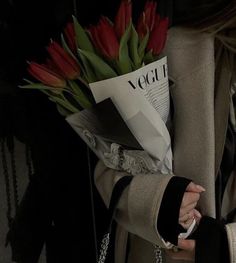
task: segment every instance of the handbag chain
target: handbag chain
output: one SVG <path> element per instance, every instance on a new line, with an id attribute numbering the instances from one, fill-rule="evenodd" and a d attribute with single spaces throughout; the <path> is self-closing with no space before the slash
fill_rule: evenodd
<path id="1" fill-rule="evenodd" d="M 154 245 L 155 249 L 154 248 L 155 259 L 155 263 L 163 263 L 162 252 L 161 247 L 157 245 Z"/>
<path id="2" fill-rule="evenodd" d="M 107 254 L 110 241 L 110 233 L 106 233 L 108 234 L 105 234 L 101 242 L 101 246 L 100 251 L 99 258 L 97 263 L 104 263 L 106 259 Z"/>

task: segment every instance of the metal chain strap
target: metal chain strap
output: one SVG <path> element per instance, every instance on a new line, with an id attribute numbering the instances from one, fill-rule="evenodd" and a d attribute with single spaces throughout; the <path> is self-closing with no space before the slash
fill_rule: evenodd
<path id="1" fill-rule="evenodd" d="M 109 245 L 110 241 L 110 233 L 106 233 L 108 234 L 105 234 L 102 240 L 101 245 L 99 258 L 97 263 L 105 263 L 106 258 Z M 160 246 L 156 245 L 154 245 L 154 249 L 155 263 L 163 263 L 162 250 Z"/>
<path id="2" fill-rule="evenodd" d="M 161 247 L 157 245 L 154 245 L 155 250 L 154 248 L 155 259 L 155 263 L 163 263 L 162 252 Z"/>
<path id="3" fill-rule="evenodd" d="M 99 258 L 97 263 L 105 263 L 106 258 L 109 245 L 110 241 L 110 233 L 109 233 L 105 235 L 104 236 L 101 243 L 100 253 Z M 154 245 L 154 251 L 155 259 L 155 263 L 163 263 L 162 252 L 161 247 L 157 245 Z"/>
<path id="4" fill-rule="evenodd" d="M 104 263 L 106 259 L 108 249 L 110 241 L 110 233 L 106 233 L 108 234 L 105 234 L 102 240 L 101 244 L 100 253 L 98 261 L 98 263 Z"/>

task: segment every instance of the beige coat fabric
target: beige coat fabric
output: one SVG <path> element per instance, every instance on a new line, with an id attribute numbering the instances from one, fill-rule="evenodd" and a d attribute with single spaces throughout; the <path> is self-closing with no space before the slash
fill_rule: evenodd
<path id="1" fill-rule="evenodd" d="M 215 217 L 215 175 L 222 157 L 227 121 L 229 106 L 229 83 L 225 84 L 225 89 L 216 93 L 221 95 L 216 97 L 215 84 L 215 61 L 214 38 L 207 34 L 193 32 L 185 28 L 177 27 L 169 30 L 167 45 L 165 52 L 168 58 L 169 76 L 174 80 L 175 86 L 170 89 L 174 104 L 174 142 L 172 146 L 174 155 L 174 175 L 190 178 L 207 189 L 200 199 L 198 210 L 204 215 Z M 130 250 L 127 263 L 154 263 L 154 243 L 165 248 L 156 226 L 158 214 L 163 194 L 170 179 L 173 175 L 163 175 L 157 174 L 135 176 L 129 187 L 124 192 L 118 205 L 116 216 L 118 224 L 115 253 L 115 263 L 125 263 L 127 237 L 129 232 Z M 106 204 L 108 205 L 115 182 L 126 173 L 114 171 L 105 167 L 103 163 L 99 162 L 95 171 L 95 183 Z M 168 263 L 181 261 L 173 261 L 167 257 L 163 261 Z M 226 62 L 222 61 L 222 66 Z M 227 211 L 227 205 L 224 206 Z"/>

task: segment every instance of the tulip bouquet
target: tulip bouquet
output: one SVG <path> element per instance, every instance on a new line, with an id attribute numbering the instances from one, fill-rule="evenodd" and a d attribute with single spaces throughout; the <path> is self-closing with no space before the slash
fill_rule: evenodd
<path id="1" fill-rule="evenodd" d="M 23 88 L 39 89 L 48 95 L 51 100 L 64 109 L 64 113 L 70 114 L 92 106 L 94 101 L 89 89 L 88 84 L 98 81 L 112 78 L 129 73 L 146 65 L 157 60 L 163 49 L 165 44 L 168 26 L 168 17 L 161 18 L 159 14 L 156 13 L 157 3 L 152 1 L 148 1 L 145 6 L 143 13 L 139 17 L 136 28 L 132 22 L 132 4 L 130 0 L 122 0 L 113 24 L 108 18 L 103 16 L 98 23 L 85 29 L 81 27 L 76 18 L 73 16 L 73 23 L 68 23 L 65 28 L 64 32 L 61 36 L 61 45 L 53 40 L 47 48 L 50 58 L 47 59 L 45 64 L 39 64 L 35 62 L 29 62 L 28 73 L 40 82 L 38 83 L 25 79 L 27 85 L 20 86 Z"/>
<path id="2" fill-rule="evenodd" d="M 161 17 L 157 12 L 157 3 L 151 0 L 147 2 L 136 24 L 132 19 L 132 5 L 131 0 L 122 0 L 116 15 L 113 21 L 103 16 L 99 20 L 98 24 L 83 28 L 74 16 L 73 21 L 67 24 L 61 36 L 61 44 L 51 41 L 47 48 L 49 57 L 44 64 L 29 62 L 28 73 L 40 82 L 36 83 L 32 80 L 26 79 L 27 84 L 20 87 L 28 89 L 38 89 L 45 93 L 51 101 L 55 102 L 60 113 L 67 117 L 67 121 L 76 129 L 81 125 L 82 120 L 89 119 L 88 112 L 106 99 L 111 98 L 119 113 L 133 135 L 141 146 L 145 150 L 160 163 L 159 167 L 165 167 L 164 172 L 171 170 L 171 158 L 169 133 L 165 125 L 169 115 L 168 78 L 166 58 L 161 58 L 161 54 L 165 45 L 169 21 L 167 17 Z M 76 130 L 84 140 L 82 131 Z M 91 122 L 100 122 L 93 118 Z M 88 130 L 88 125 L 81 130 Z M 87 113 L 81 118 L 83 111 Z M 144 133 L 147 138 L 142 138 Z"/>

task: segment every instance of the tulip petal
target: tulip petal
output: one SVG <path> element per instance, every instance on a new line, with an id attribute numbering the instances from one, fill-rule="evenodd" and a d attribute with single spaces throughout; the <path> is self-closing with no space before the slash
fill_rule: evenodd
<path id="1" fill-rule="evenodd" d="M 125 10 L 126 12 L 125 23 L 125 27 L 126 29 L 129 25 L 132 19 L 132 4 L 131 0 L 127 0 L 126 6 L 126 10 Z"/>
<path id="2" fill-rule="evenodd" d="M 45 64 L 41 64 L 41 65 L 46 67 L 53 71 L 54 72 L 59 76 L 64 77 L 64 74 L 50 58 L 47 58 L 46 60 L 46 64 L 44 65 Z"/>
<path id="3" fill-rule="evenodd" d="M 145 10 L 144 13 L 145 11 L 146 22 L 148 27 L 150 31 L 152 31 L 154 26 L 155 22 L 156 13 L 157 3 L 153 1 L 148 1 L 145 6 Z"/>
<path id="4" fill-rule="evenodd" d="M 130 0 L 122 0 L 116 16 L 114 25 L 115 31 L 119 39 L 121 39 L 121 38 L 125 32 L 126 29 L 129 25 L 131 20 L 132 14 L 132 5 Z"/>
<path id="5" fill-rule="evenodd" d="M 67 23 L 66 28 L 65 26 L 64 32 L 66 36 L 67 41 L 71 51 L 75 54 L 77 50 L 76 40 L 75 37 L 75 33 L 74 24 L 70 22 L 71 23 Z"/>
<path id="6" fill-rule="evenodd" d="M 102 32 L 104 31 L 103 28 L 102 29 L 100 25 L 96 26 L 93 26 L 88 29 L 90 33 L 90 35 L 94 45 L 98 52 L 102 53 L 105 57 L 109 58 L 110 56 L 110 55 L 107 50 L 106 47 L 107 46 L 102 43 L 101 31 Z"/>
<path id="7" fill-rule="evenodd" d="M 119 43 L 113 26 L 109 19 L 105 17 L 101 17 L 98 24 L 95 26 L 91 26 L 88 30 L 90 33 L 90 35 L 94 45 L 99 53 L 100 53 L 105 57 L 108 59 L 117 59 L 119 55 Z"/>
<path id="8" fill-rule="evenodd" d="M 141 41 L 144 37 L 145 37 L 149 29 L 148 28 L 147 23 L 146 25 L 145 13 L 141 13 L 143 14 L 139 17 L 138 21 L 137 26 L 136 25 L 138 35 Z"/>
<path id="9" fill-rule="evenodd" d="M 150 36 L 150 38 L 147 46 L 147 50 L 152 50 L 154 56 L 156 56 L 160 54 L 163 49 L 165 45 L 167 34 L 168 27 L 169 23 L 168 17 L 163 18 L 157 17 L 156 19 L 154 28 Z"/>
<path id="10" fill-rule="evenodd" d="M 114 59 L 119 57 L 119 43 L 113 27 L 109 22 L 107 18 L 103 17 L 102 17 L 100 21 L 100 29 L 99 31 L 100 35 L 100 39 L 102 43 L 104 48 L 108 54 L 108 58 Z M 105 35 L 102 35 L 103 34 Z"/>
<path id="11" fill-rule="evenodd" d="M 48 68 L 39 64 L 32 62 L 31 62 L 28 68 L 28 72 L 36 79 L 49 86 L 57 87 L 61 88 L 66 86 L 66 83 L 64 79 L 56 73 L 51 70 Z"/>
<path id="12" fill-rule="evenodd" d="M 70 48 L 67 44 L 63 35 L 62 33 L 61 36 L 61 40 L 62 46 L 68 54 L 72 56 L 76 61 L 77 59 L 74 54 Z M 79 62 L 78 63 L 79 65 Z"/>
<path id="13" fill-rule="evenodd" d="M 75 79 L 79 76 L 80 72 L 80 69 L 77 60 L 76 60 L 65 51 L 57 42 L 54 41 L 53 40 L 47 48 L 48 51 L 53 61 L 60 70 L 62 73 L 63 71 L 64 76 L 69 79 Z"/>
<path id="14" fill-rule="evenodd" d="M 123 2 L 122 0 L 116 16 L 115 19 L 115 23 L 114 25 L 116 33 L 119 39 L 120 39 L 125 31 L 126 23 L 125 18 L 126 20 L 125 15 L 125 8 L 126 8 L 124 0 Z"/>

